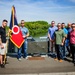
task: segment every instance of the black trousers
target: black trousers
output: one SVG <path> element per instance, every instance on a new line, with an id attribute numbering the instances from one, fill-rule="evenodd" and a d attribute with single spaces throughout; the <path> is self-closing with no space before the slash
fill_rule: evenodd
<path id="1" fill-rule="evenodd" d="M 72 58 L 75 65 L 75 44 L 70 44 L 71 51 L 72 53 Z"/>

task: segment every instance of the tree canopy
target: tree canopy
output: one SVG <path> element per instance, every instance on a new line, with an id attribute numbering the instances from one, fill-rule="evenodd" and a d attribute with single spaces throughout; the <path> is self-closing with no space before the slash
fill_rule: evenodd
<path id="1" fill-rule="evenodd" d="M 44 35 L 48 32 L 48 28 L 49 26 L 48 22 L 44 21 L 34 21 L 32 22 L 25 22 L 25 28 L 26 26 L 29 30 L 30 36 L 37 36 Z"/>
<path id="2" fill-rule="evenodd" d="M 46 34 L 48 31 L 48 29 L 50 25 L 49 26 L 48 22 L 44 21 L 33 21 L 31 22 L 25 22 L 24 26 L 28 28 L 30 36 L 37 37 L 38 35 L 38 37 L 42 35 L 46 35 Z M 8 31 L 9 27 L 7 25 L 6 29 L 8 33 Z M 20 27 L 20 22 L 19 25 Z"/>

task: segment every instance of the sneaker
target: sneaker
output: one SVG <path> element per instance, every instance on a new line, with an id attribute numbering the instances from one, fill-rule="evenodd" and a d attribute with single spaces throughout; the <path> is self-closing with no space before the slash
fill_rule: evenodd
<path id="1" fill-rule="evenodd" d="M 21 61 L 21 58 L 17 59 L 20 61 Z"/>
<path id="2" fill-rule="evenodd" d="M 61 60 L 60 58 L 59 62 L 63 62 L 62 58 Z"/>
<path id="3" fill-rule="evenodd" d="M 58 59 L 57 58 L 53 59 L 57 61 Z"/>
<path id="4" fill-rule="evenodd" d="M 5 68 L 5 64 L 1 64 L 1 68 Z"/>
<path id="5" fill-rule="evenodd" d="M 64 56 L 63 59 L 66 59 L 66 56 Z"/>
<path id="6" fill-rule="evenodd" d="M 28 57 L 24 58 L 27 59 L 28 59 Z"/>

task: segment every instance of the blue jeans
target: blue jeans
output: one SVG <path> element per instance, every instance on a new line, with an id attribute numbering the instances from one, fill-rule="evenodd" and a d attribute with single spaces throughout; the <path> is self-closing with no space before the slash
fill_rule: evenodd
<path id="1" fill-rule="evenodd" d="M 66 48 L 66 45 L 64 43 L 62 50 L 63 48 L 63 58 L 66 58 L 66 56 L 68 52 Z"/>
<path id="2" fill-rule="evenodd" d="M 57 53 L 57 56 L 58 60 L 63 59 L 63 49 L 62 51 L 63 46 L 61 45 L 55 45 L 55 49 Z"/>
<path id="3" fill-rule="evenodd" d="M 22 53 L 22 49 L 24 53 L 24 58 L 27 57 L 27 49 L 28 43 L 26 39 L 23 44 L 18 50 L 18 58 L 21 58 L 22 54 L 21 51 Z"/>

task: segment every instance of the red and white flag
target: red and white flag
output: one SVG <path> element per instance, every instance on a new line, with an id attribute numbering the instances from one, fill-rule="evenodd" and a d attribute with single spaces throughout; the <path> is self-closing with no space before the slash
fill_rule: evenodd
<path id="1" fill-rule="evenodd" d="M 19 26 L 18 25 L 16 17 L 16 13 L 14 5 L 12 8 L 12 12 L 11 17 L 10 26 L 9 27 L 12 32 L 10 39 L 14 45 L 18 47 L 19 49 L 21 47 L 24 41 L 23 36 L 22 38 L 22 33 Z"/>

